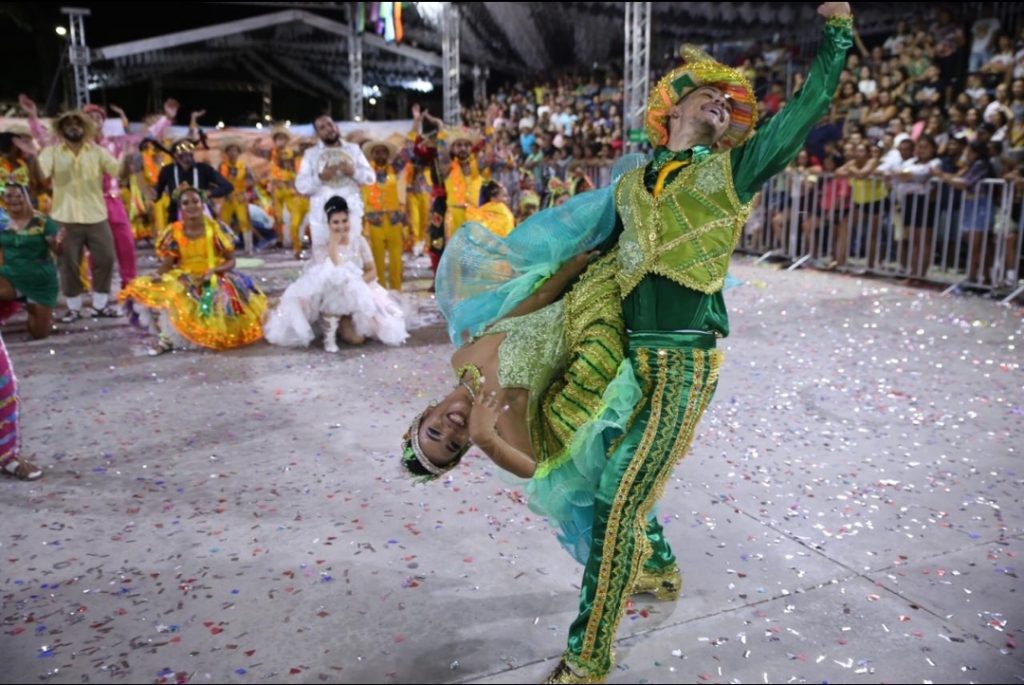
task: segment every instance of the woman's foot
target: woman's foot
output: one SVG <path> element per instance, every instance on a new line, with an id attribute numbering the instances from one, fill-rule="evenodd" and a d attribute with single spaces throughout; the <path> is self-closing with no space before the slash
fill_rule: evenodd
<path id="1" fill-rule="evenodd" d="M 2 473 L 7 476 L 16 478 L 20 480 L 29 481 L 37 480 L 43 476 L 43 470 L 34 464 L 22 459 L 11 459 L 2 467 Z"/>
<path id="2" fill-rule="evenodd" d="M 173 351 L 174 346 L 170 339 L 161 335 L 157 342 L 158 343 L 147 351 L 150 356 L 159 356 Z"/>

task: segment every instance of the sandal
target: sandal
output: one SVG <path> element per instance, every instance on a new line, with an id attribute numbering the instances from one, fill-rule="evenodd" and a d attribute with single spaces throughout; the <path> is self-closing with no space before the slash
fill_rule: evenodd
<path id="1" fill-rule="evenodd" d="M 6 476 L 13 477 L 25 481 L 33 481 L 43 477 L 43 470 L 37 466 L 27 461 L 15 458 L 7 462 L 0 471 Z"/>
<path id="2" fill-rule="evenodd" d="M 69 309 L 64 315 L 59 318 L 60 323 L 72 323 L 79 320 L 83 318 L 81 311 L 77 310 L 73 310 Z"/>
<path id="3" fill-rule="evenodd" d="M 99 309 L 92 308 L 93 316 L 99 318 L 119 318 L 123 315 L 119 310 L 109 305 Z"/>
<path id="4" fill-rule="evenodd" d="M 148 350 L 148 354 L 151 356 L 158 356 L 174 351 L 174 346 L 170 339 L 161 336 L 156 345 Z"/>

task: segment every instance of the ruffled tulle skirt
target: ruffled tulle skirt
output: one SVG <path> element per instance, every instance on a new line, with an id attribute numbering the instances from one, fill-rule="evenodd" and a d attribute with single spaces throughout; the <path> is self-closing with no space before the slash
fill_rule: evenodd
<path id="1" fill-rule="evenodd" d="M 626 432 L 629 423 L 642 397 L 642 393 L 629 360 L 622 361 L 615 377 L 605 389 L 599 406 L 590 419 L 576 430 L 571 442 L 560 458 L 540 465 L 533 477 L 523 483 L 530 509 L 543 516 L 557 529 L 559 543 L 580 563 L 585 565 L 590 553 L 594 513 L 594 500 L 613 445 Z"/>
<path id="2" fill-rule="evenodd" d="M 264 326 L 265 337 L 272 344 L 295 347 L 306 347 L 316 338 L 318 321 L 323 317 L 339 317 L 351 316 L 357 333 L 365 337 L 375 338 L 388 345 L 401 345 L 407 338 L 404 308 L 397 296 L 390 293 L 376 282 L 366 284 L 361 269 L 351 262 L 338 265 L 326 261 L 308 266 L 304 273 L 286 289 L 278 306 L 268 314 Z"/>

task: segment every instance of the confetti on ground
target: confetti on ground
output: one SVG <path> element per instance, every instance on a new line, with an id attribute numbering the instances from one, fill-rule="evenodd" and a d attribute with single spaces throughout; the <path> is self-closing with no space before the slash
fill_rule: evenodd
<path id="1" fill-rule="evenodd" d="M 177 353 L 153 359 L 139 353 L 146 341 L 120 320 L 81 322 L 42 342 L 26 342 L 16 319 L 4 332 L 22 387 L 23 446 L 47 471 L 35 484 L 3 480 L 3 620 L 0 644 L 8 677 L 19 682 L 451 682 L 538 682 L 553 666 L 577 606 L 580 569 L 563 553 L 545 522 L 526 507 L 521 485 L 503 478 L 489 461 L 473 451 L 448 479 L 416 487 L 397 469 L 397 442 L 413 415 L 452 386 L 445 332 L 436 324 L 417 329 L 407 347 L 281 350 L 262 344 L 227 353 Z M 1024 612 L 1019 596 L 1022 525 L 1024 378 L 1021 368 L 1022 310 L 975 297 L 949 297 L 872 280 L 808 271 L 788 273 L 738 259 L 734 271 L 750 285 L 728 291 L 732 330 L 719 388 L 689 454 L 668 482 L 657 512 L 683 571 L 683 596 L 674 604 L 636 596 L 623 625 L 614 682 L 1009 682 L 1024 678 L 1016 644 Z M 274 295 L 295 275 L 298 266 L 270 256 L 250 273 Z M 409 285 L 425 319 L 434 315 L 423 268 L 415 267 Z"/>

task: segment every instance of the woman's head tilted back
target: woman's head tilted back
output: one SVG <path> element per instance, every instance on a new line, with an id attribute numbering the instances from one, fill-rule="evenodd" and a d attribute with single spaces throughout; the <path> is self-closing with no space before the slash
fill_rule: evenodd
<path id="1" fill-rule="evenodd" d="M 333 196 L 325 202 L 324 210 L 327 216 L 329 229 L 332 233 L 336 233 L 344 236 L 348 236 L 349 226 L 349 209 L 346 200 L 339 196 Z"/>
<path id="2" fill-rule="evenodd" d="M 433 480 L 454 468 L 471 446 L 468 430 L 471 403 L 457 388 L 438 403 L 433 403 L 425 410 L 414 418 L 402 442 L 402 465 L 412 475 L 423 481 Z"/>

